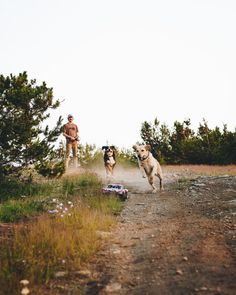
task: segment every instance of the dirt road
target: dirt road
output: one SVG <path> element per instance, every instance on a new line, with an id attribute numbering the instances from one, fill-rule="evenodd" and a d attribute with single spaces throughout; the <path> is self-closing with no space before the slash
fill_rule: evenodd
<path id="1" fill-rule="evenodd" d="M 129 188 L 130 196 L 126 202 L 117 227 L 113 233 L 103 233 L 106 242 L 89 267 L 89 278 L 84 280 L 82 294 L 170 294 L 236 294 L 236 177 L 230 176 L 183 178 L 182 175 L 171 174 L 164 171 L 165 179 L 163 192 L 151 195 L 149 186 L 146 179 L 142 179 L 138 170 L 117 172 L 116 181 L 122 181 Z"/>

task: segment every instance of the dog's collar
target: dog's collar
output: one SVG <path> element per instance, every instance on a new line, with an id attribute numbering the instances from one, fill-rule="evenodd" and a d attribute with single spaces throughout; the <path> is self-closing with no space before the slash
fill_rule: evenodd
<path id="1" fill-rule="evenodd" d="M 148 155 L 144 158 L 142 158 L 142 161 L 148 159 L 150 155 L 150 152 L 148 150 Z"/>

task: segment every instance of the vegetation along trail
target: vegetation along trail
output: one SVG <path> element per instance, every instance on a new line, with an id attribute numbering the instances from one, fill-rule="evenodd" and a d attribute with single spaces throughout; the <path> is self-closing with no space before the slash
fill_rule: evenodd
<path id="1" fill-rule="evenodd" d="M 165 180 L 165 187 L 163 192 L 155 194 L 149 193 L 150 189 L 146 179 L 142 179 L 138 170 L 116 172 L 116 181 L 121 181 L 129 188 L 130 196 L 126 202 L 115 231 L 111 233 L 103 233 L 106 240 L 104 246 L 91 263 L 89 269 L 90 277 L 82 281 L 84 294 L 232 294 L 236 294 L 236 252 L 235 245 L 236 215 L 235 211 L 236 203 L 236 177 L 228 175 L 191 177 L 188 173 L 172 173 L 164 170 Z"/>

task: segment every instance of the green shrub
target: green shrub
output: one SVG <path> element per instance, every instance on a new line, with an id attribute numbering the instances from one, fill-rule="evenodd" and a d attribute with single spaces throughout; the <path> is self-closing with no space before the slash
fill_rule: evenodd
<path id="1" fill-rule="evenodd" d="M 44 207 L 43 208 L 43 203 L 35 200 L 26 200 L 28 201 L 20 200 L 11 200 L 6 202 L 0 206 L 0 221 L 3 222 L 15 222 L 20 220 L 31 216 L 39 212 L 43 211 Z"/>

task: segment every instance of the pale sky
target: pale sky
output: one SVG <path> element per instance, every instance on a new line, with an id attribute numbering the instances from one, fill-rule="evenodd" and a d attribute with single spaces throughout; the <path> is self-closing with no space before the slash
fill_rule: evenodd
<path id="1" fill-rule="evenodd" d="M 79 127 L 81 142 L 95 144 L 99 147 L 107 143 L 129 148 L 140 139 L 140 128 L 143 121 L 153 121 L 155 117 L 172 128 L 175 120 L 182 121 L 190 117 L 194 131 L 205 117 L 211 128 L 217 126 L 222 128 L 225 122 L 229 130 L 234 131 L 236 126 L 236 0 L 86 0 L 0 0 L 0 74 L 7 75 L 12 74 L 16 75 L 26 70 L 30 79 L 36 79 L 39 85 L 44 80 L 49 87 L 53 87 L 55 97 L 63 101 L 60 108 L 52 113 L 49 124 L 54 125 L 60 114 L 66 121 L 67 113 L 72 113 Z"/>

